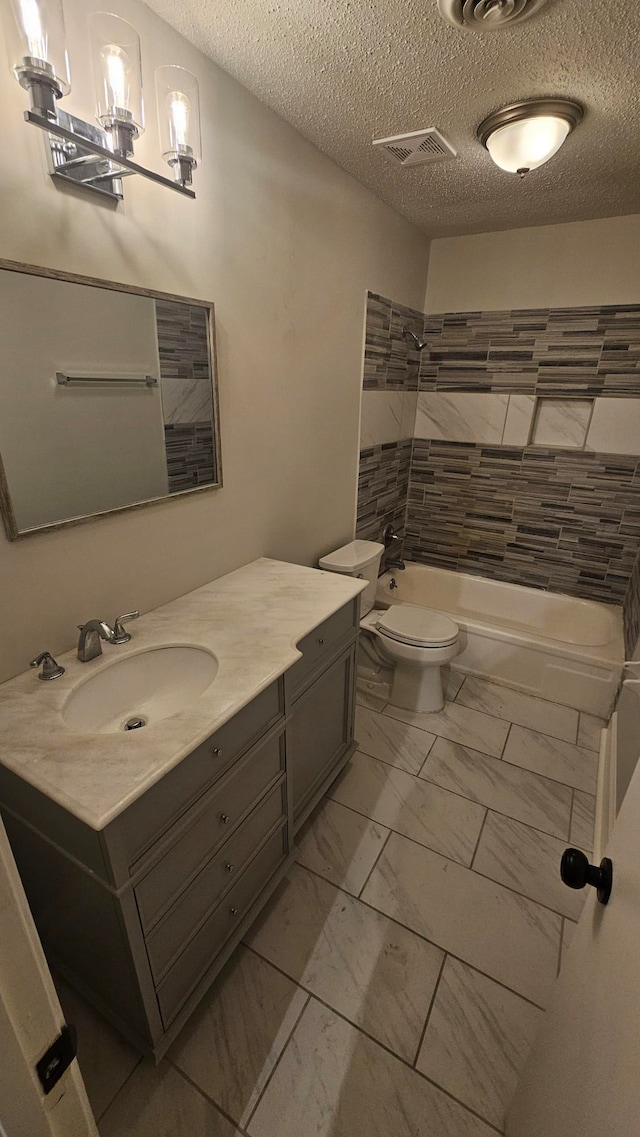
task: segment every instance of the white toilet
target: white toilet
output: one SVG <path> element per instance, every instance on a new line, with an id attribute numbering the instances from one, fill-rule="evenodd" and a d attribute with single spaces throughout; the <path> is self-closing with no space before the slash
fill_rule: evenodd
<path id="1" fill-rule="evenodd" d="M 448 663 L 457 655 L 459 630 L 454 621 L 444 614 L 428 608 L 400 603 L 383 610 L 374 608 L 377 582 L 384 546 L 376 542 L 356 540 L 320 559 L 319 564 L 322 569 L 365 579 L 369 582 L 361 597 L 361 629 L 377 648 L 383 661 L 394 665 L 392 689 L 390 701 L 393 705 L 414 711 L 429 712 L 440 710 L 444 704 L 441 671 L 442 665 Z"/>

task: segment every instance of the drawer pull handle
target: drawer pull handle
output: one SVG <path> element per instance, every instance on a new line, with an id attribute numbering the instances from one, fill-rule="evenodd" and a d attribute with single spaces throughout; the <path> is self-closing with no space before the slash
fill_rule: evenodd
<path id="1" fill-rule="evenodd" d="M 232 907 L 231 906 L 230 911 L 231 916 L 236 917 L 238 914 L 238 910 L 236 907 Z"/>
<path id="2" fill-rule="evenodd" d="M 318 639 L 318 643 L 321 647 L 322 646 L 325 644 L 325 640 L 323 637 L 319 637 Z"/>
<path id="3" fill-rule="evenodd" d="M 212 752 L 214 758 L 215 757 L 221 757 L 223 752 L 221 748 L 215 747 Z"/>
<path id="4" fill-rule="evenodd" d="M 230 816 L 225 813 L 221 813 L 219 816 L 219 819 L 222 824 L 227 824 L 230 820 Z"/>
<path id="5" fill-rule="evenodd" d="M 231 863 L 227 862 L 225 865 L 225 869 L 227 873 L 231 874 L 235 871 L 235 867 L 236 866 Z"/>

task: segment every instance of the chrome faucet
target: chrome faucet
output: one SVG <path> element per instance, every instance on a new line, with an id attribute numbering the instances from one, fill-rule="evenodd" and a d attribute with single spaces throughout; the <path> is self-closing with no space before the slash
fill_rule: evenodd
<path id="1" fill-rule="evenodd" d="M 113 643 L 115 639 L 115 630 L 103 620 L 93 619 L 84 624 L 78 625 L 80 632 L 77 654 L 79 660 L 86 663 L 102 654 L 101 639 L 107 642 Z"/>
<path id="2" fill-rule="evenodd" d="M 381 572 L 391 571 L 395 569 L 400 570 L 404 570 L 406 566 L 404 562 L 399 555 L 395 555 L 397 550 L 398 554 L 402 544 L 402 539 L 395 533 L 391 524 L 388 524 L 385 528 L 383 534 L 383 540 L 385 548 L 382 559 Z"/>
<path id="3" fill-rule="evenodd" d="M 113 628 L 103 620 L 93 619 L 84 624 L 78 625 L 80 632 L 77 654 L 79 661 L 88 662 L 102 654 L 101 640 L 113 644 L 122 644 L 128 642 L 132 637 L 123 627 L 123 621 L 139 618 L 139 611 L 134 611 L 117 617 Z"/>

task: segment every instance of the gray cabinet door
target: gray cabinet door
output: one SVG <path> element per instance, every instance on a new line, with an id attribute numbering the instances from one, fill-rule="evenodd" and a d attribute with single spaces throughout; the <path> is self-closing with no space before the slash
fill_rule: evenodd
<path id="1" fill-rule="evenodd" d="M 287 726 L 286 741 L 288 778 L 293 798 L 294 819 L 298 820 L 329 782 L 333 771 L 337 773 L 344 758 L 350 752 L 353 742 L 353 686 L 356 648 L 352 647 L 328 668 L 296 703 Z"/>

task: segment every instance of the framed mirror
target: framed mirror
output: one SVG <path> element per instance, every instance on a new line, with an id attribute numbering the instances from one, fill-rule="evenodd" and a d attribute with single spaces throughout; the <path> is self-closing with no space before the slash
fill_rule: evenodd
<path id="1" fill-rule="evenodd" d="M 9 540 L 184 495 L 222 486 L 213 304 L 136 287 L 0 260 L 0 507 Z"/>

